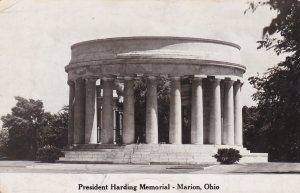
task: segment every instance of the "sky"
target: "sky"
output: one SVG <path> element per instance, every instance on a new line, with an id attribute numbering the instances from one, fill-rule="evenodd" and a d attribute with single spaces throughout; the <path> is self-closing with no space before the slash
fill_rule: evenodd
<path id="1" fill-rule="evenodd" d="M 270 11 L 267 7 L 258 9 L 255 13 L 249 12 L 244 15 L 244 10 L 248 8 L 247 0 L 0 0 L 0 116 L 7 114 L 15 104 L 14 96 L 21 96 L 27 98 L 39 99 L 43 101 L 45 110 L 54 113 L 58 112 L 64 105 L 68 104 L 68 94 L 67 75 L 63 68 L 69 63 L 71 55 L 70 45 L 82 41 L 113 37 L 138 36 L 178 36 L 216 39 L 233 42 L 241 46 L 242 64 L 246 66 L 247 70 L 244 76 L 243 95 L 243 104 L 249 106 L 257 104 L 250 97 L 255 91 L 247 81 L 248 77 L 263 73 L 266 69 L 275 65 L 283 59 L 271 51 L 257 50 L 257 41 L 261 39 L 263 27 L 267 26 L 276 13 Z"/>

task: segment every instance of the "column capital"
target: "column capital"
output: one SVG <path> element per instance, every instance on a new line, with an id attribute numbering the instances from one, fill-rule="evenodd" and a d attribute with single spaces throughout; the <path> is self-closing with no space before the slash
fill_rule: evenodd
<path id="1" fill-rule="evenodd" d="M 157 80 L 157 76 L 155 75 L 145 75 L 147 79 L 153 80 Z"/>
<path id="2" fill-rule="evenodd" d="M 174 80 L 181 80 L 181 76 L 177 75 L 168 75 L 169 79 Z"/>
<path id="3" fill-rule="evenodd" d="M 68 79 L 67 84 L 71 86 L 73 86 L 75 84 L 74 80 L 70 79 Z"/>
<path id="4" fill-rule="evenodd" d="M 84 81 L 84 79 L 80 77 L 76 79 L 75 82 L 78 83 L 83 83 Z"/>
<path id="5" fill-rule="evenodd" d="M 198 77 L 191 77 L 190 80 L 192 83 L 202 83 L 202 82 L 204 78 Z"/>
<path id="6" fill-rule="evenodd" d="M 190 79 L 197 80 L 201 80 L 205 78 L 207 78 L 207 76 L 205 75 L 194 75 L 190 77 L 192 78 Z"/>
<path id="7" fill-rule="evenodd" d="M 215 77 L 215 78 L 223 80 L 228 79 L 235 81 L 242 81 L 242 77 L 230 75 L 215 75 L 213 76 L 209 76 L 211 77 Z"/>
<path id="8" fill-rule="evenodd" d="M 222 79 L 220 77 L 216 77 L 212 76 L 213 77 L 208 77 L 208 80 L 213 82 L 217 82 L 220 83 Z"/>
<path id="9" fill-rule="evenodd" d="M 97 81 L 98 79 L 98 77 L 94 76 L 88 76 L 83 78 L 86 80 Z"/>
<path id="10" fill-rule="evenodd" d="M 238 81 L 236 81 L 235 80 L 234 85 L 238 86 L 242 86 L 243 85 L 243 81 L 242 83 L 239 79 Z"/>
<path id="11" fill-rule="evenodd" d="M 225 83 L 232 86 L 233 85 L 235 81 L 228 78 L 225 78 L 224 83 Z"/>
<path id="12" fill-rule="evenodd" d="M 107 81 L 114 80 L 115 78 L 115 76 L 113 75 L 108 75 L 101 77 L 102 80 Z"/>
<path id="13" fill-rule="evenodd" d="M 124 78 L 122 79 L 127 80 L 134 80 L 136 76 L 132 75 L 127 75 L 122 77 Z"/>

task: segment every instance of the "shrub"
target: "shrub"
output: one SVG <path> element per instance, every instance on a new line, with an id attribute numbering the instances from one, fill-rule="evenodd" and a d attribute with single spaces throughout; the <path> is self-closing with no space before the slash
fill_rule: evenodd
<path id="1" fill-rule="evenodd" d="M 217 155 L 216 153 L 213 157 L 217 159 L 217 161 L 221 163 L 222 164 L 232 164 L 237 162 L 243 157 L 240 154 L 239 150 L 237 150 L 232 148 L 226 149 L 228 148 L 224 148 L 222 149 L 218 149 Z"/>
<path id="2" fill-rule="evenodd" d="M 60 158 L 59 157 L 63 156 L 63 154 L 60 149 L 50 145 L 47 145 L 43 147 L 38 149 L 37 154 L 37 160 L 43 162 L 52 163 L 56 162 L 54 161 Z"/>

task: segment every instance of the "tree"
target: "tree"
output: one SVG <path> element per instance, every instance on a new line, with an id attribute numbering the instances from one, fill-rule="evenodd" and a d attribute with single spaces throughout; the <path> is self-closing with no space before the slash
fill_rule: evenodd
<path id="1" fill-rule="evenodd" d="M 160 134 L 159 137 L 159 142 L 163 142 L 168 143 L 169 141 L 169 113 L 170 101 L 169 97 L 170 91 L 170 80 L 165 77 L 160 77 L 158 80 L 158 94 L 157 92 L 158 98 L 158 129 Z"/>
<path id="2" fill-rule="evenodd" d="M 62 148 L 67 145 L 68 119 L 68 106 L 64 106 L 57 114 L 52 115 L 49 113 L 45 113 L 45 117 L 48 121 L 48 124 L 43 126 L 39 131 L 39 147 L 48 146 L 46 145 L 54 146 L 58 148 Z"/>
<path id="3" fill-rule="evenodd" d="M 286 53 L 295 53 L 299 58 L 300 34 L 300 11 L 299 13 L 300 7 L 300 2 L 297 0 L 265 0 L 256 2 L 250 2 L 250 8 L 253 12 L 260 6 L 269 6 L 271 10 L 275 10 L 277 13 L 277 17 L 273 18 L 270 24 L 263 29 L 263 40 L 257 42 L 260 44 L 258 48 L 274 49 L 277 54 Z M 279 37 L 276 35 L 280 35 Z"/>
<path id="4" fill-rule="evenodd" d="M 42 101 L 30 99 L 28 100 L 24 98 L 18 96 L 14 98 L 17 100 L 16 106 L 12 108 L 11 114 L 7 114 L 6 116 L 2 116 L 1 119 L 3 123 L 3 127 L 8 129 L 8 148 L 7 152 L 9 157 L 17 159 L 26 159 L 35 160 L 35 154 L 37 150 L 37 140 L 38 128 L 42 128 L 41 127 L 48 122 L 44 118 L 44 110 Z"/>
<path id="5" fill-rule="evenodd" d="M 6 116 L 2 116 L 1 119 L 3 122 L 3 126 L 4 130 L 0 133 L 0 145 L 7 148 L 5 152 L 9 158 L 16 159 L 23 159 L 36 160 L 36 155 L 37 149 L 47 145 L 55 146 L 61 148 L 66 145 L 67 141 L 68 110 L 67 106 L 63 107 L 61 111 L 56 114 L 52 114 L 44 111 L 43 102 L 40 100 L 26 99 L 22 97 L 14 97 L 17 101 L 16 106 L 12 108 L 11 114 L 7 114 Z M 6 130 L 8 131 L 8 136 L 4 131 Z"/>
<path id="6" fill-rule="evenodd" d="M 138 143 L 143 142 L 145 142 L 145 135 L 146 115 L 146 80 L 142 78 L 135 81 L 134 82 L 134 86 L 135 106 L 135 131 L 136 129 L 135 136 L 137 142 L 138 140 Z"/>
<path id="7" fill-rule="evenodd" d="M 271 21 L 270 25 L 263 28 L 263 40 L 259 41 L 259 49 L 264 48 L 268 50 L 272 49 L 278 54 L 289 54 L 284 61 L 272 68 L 268 69 L 266 73 L 261 77 L 257 76 L 248 78 L 250 82 L 258 91 L 253 95 L 253 99 L 258 101 L 258 107 L 264 117 L 264 127 L 268 129 L 269 145 L 269 160 L 274 161 L 300 161 L 300 74 L 300 2 L 297 0 L 269 0 L 256 3 L 251 2 L 250 7 L 253 11 L 260 6 L 268 6 L 273 10 L 277 11 L 277 16 Z"/>
<path id="8" fill-rule="evenodd" d="M 267 130 L 264 124 L 264 116 L 263 116 L 258 108 L 254 106 L 250 107 L 244 106 L 242 110 L 243 110 L 243 144 L 245 147 L 253 152 L 267 152 L 268 150 L 268 128 Z"/>
<path id="9" fill-rule="evenodd" d="M 3 128 L 1 129 L 0 130 L 0 158 L 3 157 L 5 157 L 7 155 L 8 143 L 8 130 L 7 128 Z"/>

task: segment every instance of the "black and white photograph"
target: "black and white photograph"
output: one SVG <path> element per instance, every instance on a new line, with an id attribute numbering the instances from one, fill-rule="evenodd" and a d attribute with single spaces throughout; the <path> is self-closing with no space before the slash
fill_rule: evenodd
<path id="1" fill-rule="evenodd" d="M 223 193 L 247 193 L 260 192 L 267 193 L 300 192 L 300 0 L 294 0 L 0 0 L 0 193 L 58 193 L 93 192 L 188 193 L 192 192 Z"/>

